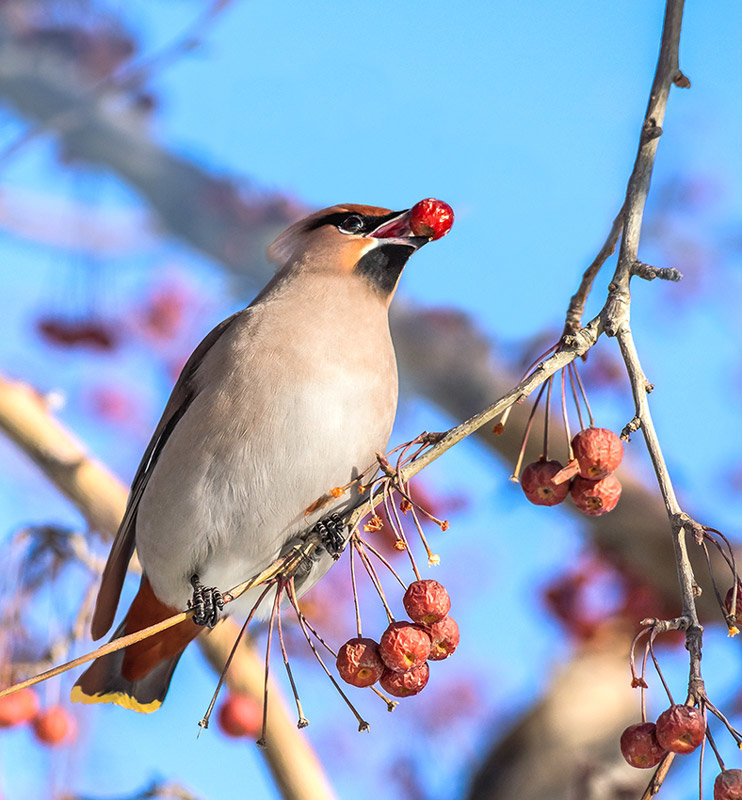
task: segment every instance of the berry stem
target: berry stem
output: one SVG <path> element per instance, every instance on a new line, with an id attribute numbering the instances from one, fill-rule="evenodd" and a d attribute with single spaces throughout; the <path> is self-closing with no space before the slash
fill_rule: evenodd
<path id="1" fill-rule="evenodd" d="M 571 364 L 584 402 L 588 413 L 590 427 L 595 427 L 594 419 L 585 389 L 582 382 L 576 362 L 572 361 Z"/>
<path id="2" fill-rule="evenodd" d="M 550 376 L 547 382 L 547 387 L 545 408 L 544 425 L 543 456 L 544 460 L 548 460 L 548 439 L 550 415 L 551 393 L 553 378 L 553 376 Z"/>
<path id="3" fill-rule="evenodd" d="M 283 635 L 282 624 L 282 616 L 279 608 L 277 618 L 279 642 L 282 655 L 286 671 L 289 679 L 297 710 L 298 719 L 297 723 L 297 727 L 301 729 L 307 726 L 309 722 L 304 715 L 298 692 L 290 665 Z M 279 585 L 279 593 L 282 593 L 285 587 L 285 582 L 283 579 Z"/>
<path id="4" fill-rule="evenodd" d="M 724 762 L 718 750 L 713 737 L 710 731 L 707 726 L 706 737 L 715 755 L 722 772 L 726 769 Z"/>
<path id="5" fill-rule="evenodd" d="M 648 645 L 649 651 L 653 661 L 656 670 L 666 692 L 671 705 L 675 705 L 675 703 L 668 685 L 665 680 L 654 651 L 653 643 L 657 633 L 655 629 L 653 629 L 649 636 Z"/>
<path id="6" fill-rule="evenodd" d="M 527 368 L 522 374 L 522 379 L 528 376 L 533 370 L 539 364 L 551 354 L 560 348 L 562 341 L 558 341 L 532 361 Z"/>
<path id="7" fill-rule="evenodd" d="M 407 539 L 402 523 L 396 508 L 396 505 L 391 497 L 388 483 L 383 486 L 384 507 L 388 518 L 390 514 L 390 505 L 393 514 L 396 519 L 398 527 L 398 539 L 402 541 L 405 547 L 405 550 L 410 560 L 411 566 L 417 580 L 421 579 L 412 550 Z"/>
<path id="8" fill-rule="evenodd" d="M 720 609 L 723 615 L 729 631 L 729 635 L 733 635 L 738 632 L 736 624 L 736 609 L 738 585 L 736 576 L 733 584 L 731 601 L 728 609 L 727 609 L 720 592 L 714 575 L 708 548 L 706 541 L 702 541 L 702 547 L 708 568 L 713 590 Z M 704 537 L 710 539 L 717 547 L 725 559 L 726 557 L 718 543 L 714 542 L 713 538 L 704 533 Z"/>
<path id="9" fill-rule="evenodd" d="M 646 692 L 647 688 L 646 677 L 646 670 L 648 657 L 650 648 L 649 640 L 645 646 L 642 662 L 642 676 L 641 674 L 642 682 L 640 692 L 640 702 L 642 723 L 646 723 Z"/>
<path id="10" fill-rule="evenodd" d="M 208 728 L 209 723 L 212 712 L 232 661 L 239 645 L 246 631 L 248 626 L 261 603 L 272 587 L 272 584 L 268 583 L 256 602 L 251 609 L 245 622 L 239 632 L 231 649 L 228 657 L 221 671 L 218 682 L 206 712 L 199 723 L 201 729 Z"/>
<path id="11" fill-rule="evenodd" d="M 387 710 L 391 712 L 399 705 L 398 701 L 394 701 L 379 690 L 374 686 L 368 687 L 379 697 L 387 704 Z"/>
<path id="12" fill-rule="evenodd" d="M 264 749 L 267 745 L 267 738 L 266 734 L 267 728 L 268 698 L 268 686 L 270 666 L 270 657 L 274 625 L 277 612 L 280 601 L 280 597 L 283 592 L 283 586 L 279 579 L 277 585 L 269 623 L 266 647 L 264 678 L 263 715 L 262 722 L 261 735 L 257 745 Z"/>
<path id="13" fill-rule="evenodd" d="M 502 413 L 500 417 L 499 421 L 495 426 L 494 431 L 497 432 L 502 433 L 510 415 L 513 407 L 513 405 L 509 405 Z"/>
<path id="14" fill-rule="evenodd" d="M 536 412 L 546 385 L 544 382 L 541 386 L 538 392 L 527 421 L 522 440 L 521 446 L 511 480 L 515 482 L 519 482 L 519 476 L 524 458 L 528 440 Z"/>
<path id="15" fill-rule="evenodd" d="M 361 716 L 329 670 L 320 655 L 310 637 L 306 626 L 307 622 L 303 614 L 300 610 L 295 595 L 294 580 L 292 576 L 289 582 L 287 592 L 290 602 L 293 607 L 303 633 L 312 651 L 322 668 L 350 709 L 356 718 L 359 724 L 359 731 L 365 731 L 369 729 L 369 723 L 364 720 Z"/>
<path id="16" fill-rule="evenodd" d="M 407 586 L 391 564 L 389 562 L 380 552 L 367 541 L 359 537 L 359 541 L 378 559 L 386 566 L 400 584 L 405 591 Z M 358 636 L 361 637 L 361 633 L 359 628 Z"/>
<path id="17" fill-rule="evenodd" d="M 571 362 L 567 368 L 569 372 L 570 385 L 576 409 L 581 430 L 584 430 L 584 423 L 574 375 L 573 366 Z"/>
<path id="18" fill-rule="evenodd" d="M 564 425 L 567 441 L 568 456 L 567 461 L 572 461 L 574 456 L 571 443 L 572 438 L 570 430 L 566 401 L 565 378 L 565 370 L 562 368 L 561 375 L 561 402 Z"/>
<path id="19" fill-rule="evenodd" d="M 389 607 L 377 573 L 364 551 L 360 539 L 355 539 L 352 544 L 356 549 L 367 572 L 380 598 L 388 617 L 390 623 L 394 621 L 394 617 Z"/>
<path id="20" fill-rule="evenodd" d="M 742 735 L 738 730 L 733 727 L 725 715 L 705 697 L 704 702 L 705 708 L 717 717 L 724 725 L 734 739 L 738 747 L 742 747 Z"/>
<path id="21" fill-rule="evenodd" d="M 338 653 L 328 644 L 314 627 L 303 613 L 302 614 L 303 621 L 307 628 L 322 645 L 333 657 L 337 658 Z M 387 705 L 388 710 L 391 711 L 399 704 L 395 701 L 393 701 L 373 686 L 368 687 L 381 698 Z"/>
<path id="22" fill-rule="evenodd" d="M 357 634 L 360 639 L 362 636 L 362 626 L 357 587 L 355 569 L 355 548 L 351 545 L 349 558 L 354 607 L 356 620 Z M 353 536 L 358 536 L 357 531 Z"/>

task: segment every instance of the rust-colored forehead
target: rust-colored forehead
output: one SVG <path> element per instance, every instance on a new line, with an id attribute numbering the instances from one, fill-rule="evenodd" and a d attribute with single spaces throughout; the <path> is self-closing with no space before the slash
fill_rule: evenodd
<path id="1" fill-rule="evenodd" d="M 395 212 L 386 208 L 367 205 L 346 203 L 332 206 L 313 213 L 305 218 L 304 222 L 306 222 L 308 227 L 311 226 L 311 222 L 326 216 L 339 213 L 357 213 L 366 216 L 384 216 Z"/>

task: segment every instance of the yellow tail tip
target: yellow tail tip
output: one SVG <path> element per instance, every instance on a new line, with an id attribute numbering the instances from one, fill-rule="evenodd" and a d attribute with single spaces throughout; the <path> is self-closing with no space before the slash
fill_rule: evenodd
<path id="1" fill-rule="evenodd" d="M 90 695 L 85 693 L 80 686 L 76 685 L 71 689 L 70 700 L 75 703 L 90 704 L 109 703 L 118 705 L 124 708 L 141 713 L 151 713 L 157 710 L 162 704 L 160 700 L 155 700 L 148 703 L 144 703 L 140 702 L 133 697 L 122 692 L 114 692 Z"/>

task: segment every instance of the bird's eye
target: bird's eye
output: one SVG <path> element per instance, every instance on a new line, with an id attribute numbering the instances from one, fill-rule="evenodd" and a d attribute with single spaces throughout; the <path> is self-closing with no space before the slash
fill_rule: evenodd
<path id="1" fill-rule="evenodd" d="M 362 217 L 354 214 L 347 217 L 341 222 L 338 228 L 341 232 L 349 234 L 356 234 L 362 231 L 364 225 L 364 221 Z"/>

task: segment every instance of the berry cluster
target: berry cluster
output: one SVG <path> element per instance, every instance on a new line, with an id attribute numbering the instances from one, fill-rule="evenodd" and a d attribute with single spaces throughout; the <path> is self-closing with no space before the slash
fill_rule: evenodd
<path id="1" fill-rule="evenodd" d="M 70 741 L 74 738 L 75 730 L 74 721 L 69 712 L 62 706 L 54 705 L 42 710 L 36 693 L 31 688 L 25 688 L 0 699 L 0 728 L 10 728 L 30 724 L 38 741 L 49 746 L 56 746 Z"/>
<path id="2" fill-rule="evenodd" d="M 656 766 L 669 751 L 678 754 L 688 754 L 697 748 L 705 739 L 706 725 L 703 713 L 696 707 L 684 705 L 672 705 L 659 716 L 656 723 L 646 722 L 630 725 L 623 733 L 620 740 L 621 751 L 627 763 L 638 768 L 650 768 Z"/>
<path id="3" fill-rule="evenodd" d="M 340 677 L 349 684 L 360 687 L 370 687 L 378 681 L 383 689 L 395 697 L 404 697 L 418 694 L 427 684 L 429 676 L 428 661 L 443 660 L 454 652 L 459 642 L 458 624 L 448 614 L 451 603 L 447 590 L 435 580 L 425 579 L 412 582 L 405 592 L 403 603 L 410 620 L 404 621 L 391 621 L 378 642 L 360 635 L 347 641 L 339 650 L 336 663 Z"/>
<path id="4" fill-rule="evenodd" d="M 565 468 L 558 460 L 548 460 L 544 457 L 526 466 L 523 471 L 520 480 L 526 498 L 531 502 L 538 505 L 552 506 L 561 503 L 569 494 L 578 509 L 586 515 L 597 516 L 607 513 L 616 507 L 621 493 L 621 484 L 613 473 L 623 458 L 623 445 L 620 438 L 609 429 L 590 427 L 579 431 L 570 442 L 574 457 Z"/>
<path id="5" fill-rule="evenodd" d="M 670 752 L 683 755 L 692 752 L 702 744 L 707 734 L 705 715 L 696 707 L 685 705 L 672 705 L 658 716 L 656 723 L 648 722 L 634 724 L 625 729 L 620 740 L 620 746 L 623 757 L 633 767 L 644 769 L 654 767 Z M 723 769 L 715 779 L 713 800 L 742 800 L 742 769 Z"/>

